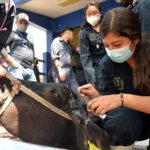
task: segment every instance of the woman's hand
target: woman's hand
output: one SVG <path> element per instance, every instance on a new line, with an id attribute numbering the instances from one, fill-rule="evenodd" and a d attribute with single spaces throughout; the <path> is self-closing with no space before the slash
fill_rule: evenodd
<path id="1" fill-rule="evenodd" d="M 92 84 L 87 84 L 85 85 L 84 85 L 78 88 L 78 92 L 82 94 L 83 95 L 85 96 L 83 97 L 95 98 L 99 96 L 100 96 L 99 92 L 96 90 L 94 85 Z"/>
<path id="2" fill-rule="evenodd" d="M 88 102 L 87 107 L 87 108 L 92 114 L 93 112 L 99 115 L 102 115 L 109 111 L 119 107 L 122 105 L 120 94 L 116 94 L 114 95 L 100 96 L 96 98 L 95 98 Z"/>

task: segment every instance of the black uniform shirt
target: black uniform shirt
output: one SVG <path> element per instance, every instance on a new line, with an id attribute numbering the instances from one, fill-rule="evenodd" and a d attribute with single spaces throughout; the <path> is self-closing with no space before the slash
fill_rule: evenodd
<path id="1" fill-rule="evenodd" d="M 139 91 L 135 90 L 133 86 L 133 76 L 132 69 L 127 62 L 123 63 L 116 63 L 111 60 L 106 54 L 101 61 L 100 64 L 99 81 L 100 79 L 99 90 L 100 94 L 103 95 L 117 94 L 121 92 L 124 93 L 133 94 L 142 95 Z"/>
<path id="2" fill-rule="evenodd" d="M 86 27 L 82 29 L 79 34 L 79 41 L 80 55 L 81 61 L 86 78 L 87 82 L 90 83 L 94 83 L 96 82 L 95 71 L 94 67 L 99 65 L 99 62 L 102 57 L 106 54 L 105 48 L 103 44 L 102 40 L 98 32 L 97 32 L 91 27 Z"/>

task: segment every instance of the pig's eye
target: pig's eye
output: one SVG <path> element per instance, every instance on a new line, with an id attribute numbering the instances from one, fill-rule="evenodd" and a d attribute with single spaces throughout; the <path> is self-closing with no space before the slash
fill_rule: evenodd
<path id="1" fill-rule="evenodd" d="M 58 98 L 62 99 L 62 96 L 61 98 L 60 94 L 53 90 L 50 90 L 51 93 Z"/>

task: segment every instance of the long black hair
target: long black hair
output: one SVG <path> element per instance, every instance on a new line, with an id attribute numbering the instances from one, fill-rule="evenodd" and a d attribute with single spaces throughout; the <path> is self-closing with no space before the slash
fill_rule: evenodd
<path id="1" fill-rule="evenodd" d="M 86 12 L 89 6 L 93 6 L 97 7 L 100 13 L 101 13 L 102 9 L 101 11 L 101 7 L 99 3 L 93 0 L 94 1 L 89 2 L 86 6 L 84 10 L 86 15 Z M 82 25 L 81 24 L 81 29 L 82 29 L 88 26 L 91 27 L 92 27 L 87 21 L 86 16 L 85 19 Z"/>

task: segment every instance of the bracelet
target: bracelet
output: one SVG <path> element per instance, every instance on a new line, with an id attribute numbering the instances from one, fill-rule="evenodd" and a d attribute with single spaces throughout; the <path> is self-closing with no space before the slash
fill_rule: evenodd
<path id="1" fill-rule="evenodd" d="M 120 93 L 121 101 L 122 106 L 121 104 L 122 108 L 124 105 L 124 100 L 123 93 Z"/>

